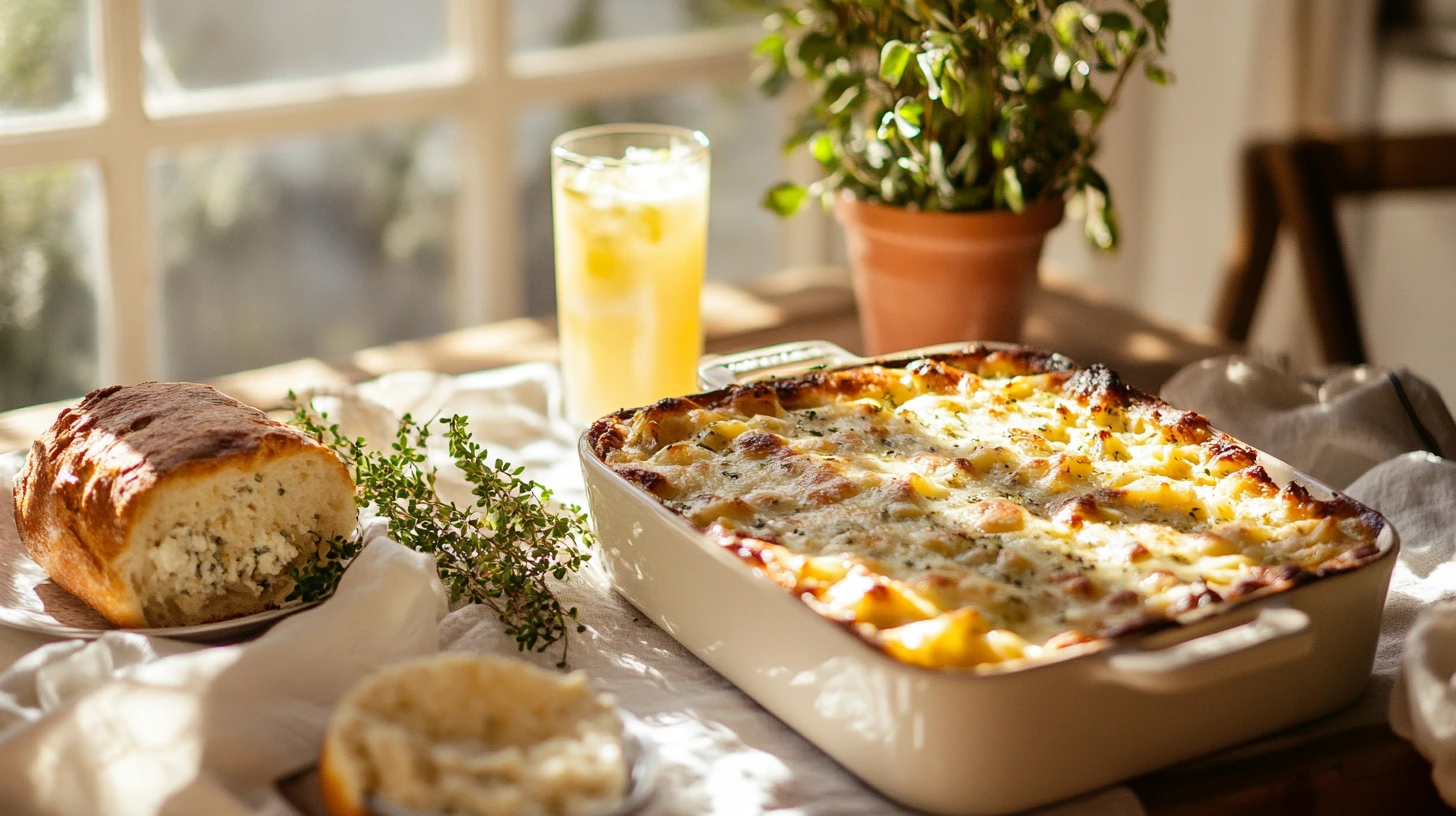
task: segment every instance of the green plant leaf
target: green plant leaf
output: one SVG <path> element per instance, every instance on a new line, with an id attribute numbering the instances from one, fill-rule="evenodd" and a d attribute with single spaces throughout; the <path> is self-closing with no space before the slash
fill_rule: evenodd
<path id="1" fill-rule="evenodd" d="M 785 53 L 786 38 L 779 31 L 771 31 L 756 44 L 753 51 L 760 61 L 754 70 L 752 78 L 761 91 L 770 96 L 776 96 L 785 88 L 791 78 Z"/>
<path id="2" fill-rule="evenodd" d="M 1131 19 L 1127 14 L 1119 12 L 1105 12 L 1101 14 L 1101 30 L 1115 32 L 1132 30 L 1134 25 Z"/>
<path id="3" fill-rule="evenodd" d="M 924 42 L 932 48 L 941 50 L 949 53 L 960 49 L 963 44 L 956 35 L 946 31 L 931 30 L 924 35 Z"/>
<path id="4" fill-rule="evenodd" d="M 808 191 L 806 187 L 789 182 L 781 182 L 768 190 L 762 202 L 763 206 L 780 216 L 790 216 L 797 212 L 808 198 Z"/>
<path id="5" fill-rule="evenodd" d="M 1000 187 L 1003 199 L 1009 208 L 1014 212 L 1020 213 L 1024 210 L 1025 205 L 1021 180 L 1013 167 L 1008 166 L 1002 169 Z"/>
<path id="6" fill-rule="evenodd" d="M 882 116 L 879 122 L 876 132 L 877 139 L 882 143 L 889 139 L 895 124 L 895 115 L 893 111 L 887 111 Z M 869 155 L 867 150 L 867 158 L 870 162 L 872 166 L 879 166 L 874 157 Z"/>
<path id="7" fill-rule="evenodd" d="M 976 140 L 967 140 L 959 149 L 947 167 L 946 172 L 948 176 L 959 179 L 965 185 L 970 185 L 979 174 L 980 165 L 978 148 Z"/>
<path id="8" fill-rule="evenodd" d="M 815 77 L 821 75 L 826 64 L 831 63 L 838 58 L 839 44 L 835 37 L 820 33 L 812 29 L 807 29 L 788 38 L 785 47 L 785 60 L 791 65 L 798 65 L 802 74 L 807 77 Z"/>
<path id="9" fill-rule="evenodd" d="M 834 140 L 828 133 L 820 132 L 809 143 L 811 155 L 822 164 L 829 164 L 835 159 Z"/>
<path id="10" fill-rule="evenodd" d="M 928 149 L 927 178 L 931 185 L 934 186 L 939 197 L 945 199 L 952 197 L 955 192 L 955 186 L 944 159 L 944 152 L 942 146 L 937 142 L 932 142 Z"/>
<path id="11" fill-rule="evenodd" d="M 1086 27 L 1084 21 L 1093 14 L 1086 6 L 1079 2 L 1066 2 L 1057 7 L 1052 16 L 1052 27 L 1056 34 L 1058 42 L 1065 47 L 1071 47 L 1081 36 Z"/>
<path id="12" fill-rule="evenodd" d="M 1089 190 L 1085 196 L 1087 200 L 1085 205 L 1086 213 L 1084 217 L 1084 233 L 1090 243 L 1099 249 L 1106 251 L 1115 249 L 1120 238 L 1117 218 L 1110 200 L 1098 192 Z"/>
<path id="13" fill-rule="evenodd" d="M 1117 32 L 1116 37 L 1120 48 L 1126 54 L 1130 56 L 1141 50 L 1148 44 L 1150 35 L 1147 28 L 1135 28 L 1130 31 Z M 1158 50 L 1162 50 L 1160 45 Z"/>
<path id="14" fill-rule="evenodd" d="M 941 86 L 940 79 L 942 67 L 945 61 L 945 52 L 937 49 L 929 51 L 923 51 L 916 55 L 917 64 L 924 79 L 928 95 L 931 100 L 939 99 L 941 95 Z"/>
<path id="15" fill-rule="evenodd" d="M 1172 79 L 1165 69 L 1153 62 L 1149 61 L 1144 63 L 1144 72 L 1146 77 L 1151 81 L 1159 85 L 1164 86 L 1169 85 Z"/>
<path id="16" fill-rule="evenodd" d="M 910 46 L 898 40 L 891 40 L 886 42 L 880 53 L 879 68 L 879 76 L 893 88 L 898 86 L 914 52 Z"/>
<path id="17" fill-rule="evenodd" d="M 781 61 L 787 40 L 780 32 L 774 31 L 769 33 L 757 42 L 753 48 L 753 53 L 766 56 L 777 56 Z"/>
<path id="18" fill-rule="evenodd" d="M 1169 5 L 1167 0 L 1147 0 L 1140 8 L 1140 12 L 1152 29 L 1155 42 L 1159 51 L 1163 50 L 1166 35 L 1170 20 Z"/>
<path id="19" fill-rule="evenodd" d="M 857 85 L 851 85 L 829 106 L 828 111 L 830 114 L 837 115 L 841 114 L 852 106 L 861 94 L 861 86 Z"/>
<path id="20" fill-rule="evenodd" d="M 903 138 L 912 139 L 920 134 L 922 122 L 921 117 L 924 110 L 924 104 L 909 97 L 903 97 L 896 102 L 892 115 L 895 124 Z"/>
<path id="21" fill-rule="evenodd" d="M 998 162 L 1005 160 L 1007 153 L 1007 148 L 1006 141 L 1002 138 L 996 137 L 991 139 L 990 145 L 992 156 Z"/>
<path id="22" fill-rule="evenodd" d="M 1119 241 L 1119 228 L 1107 180 L 1097 171 L 1089 165 L 1082 170 L 1081 183 L 1084 209 L 1083 226 L 1085 237 L 1096 247 L 1103 250 L 1113 250 Z"/>
<path id="23" fill-rule="evenodd" d="M 1091 121 L 1096 122 L 1104 116 L 1107 110 L 1107 103 L 1095 89 L 1089 85 L 1078 91 L 1069 91 L 1065 90 L 1059 95 L 1058 104 L 1067 111 L 1084 111 L 1091 117 Z"/>
<path id="24" fill-rule="evenodd" d="M 755 73 L 754 80 L 761 91 L 767 96 L 774 97 L 781 93 L 788 85 L 793 76 L 786 70 L 771 70 Z"/>
<path id="25" fill-rule="evenodd" d="M 957 116 L 964 116 L 966 96 L 964 87 L 960 79 L 951 72 L 947 71 L 942 74 L 940 89 L 940 101 L 949 112 Z"/>

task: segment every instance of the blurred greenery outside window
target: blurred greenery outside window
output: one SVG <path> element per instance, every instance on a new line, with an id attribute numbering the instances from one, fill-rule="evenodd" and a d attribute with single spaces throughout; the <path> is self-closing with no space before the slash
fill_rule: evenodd
<path id="1" fill-rule="evenodd" d="M 81 165 L 27 170 L 0 175 L 0 407 L 12 407 L 73 397 L 95 386 L 98 370 L 98 344 L 94 252 L 90 242 L 97 228 L 95 169 Z"/>
<path id="2" fill-rule="evenodd" d="M 153 199 L 156 205 L 157 262 L 162 272 L 160 321 L 163 379 L 200 379 L 303 357 L 337 360 L 360 348 L 446 331 L 452 327 L 449 308 L 455 198 L 454 131 L 445 123 L 434 122 L 292 137 L 248 145 L 208 146 L 158 154 L 151 167 Z"/>
<path id="3" fill-rule="evenodd" d="M 98 370 L 95 237 L 99 224 L 96 168 L 83 163 L 18 168 L 0 173 L 0 409 L 74 396 L 95 385 Z M 83 5 L 75 0 L 0 0 L 0 136 L 14 123 L 22 124 L 36 116 L 84 107 L 94 101 L 87 44 L 88 22 Z"/>
<path id="4" fill-rule="evenodd" d="M 456 328 L 457 218 L 461 140 L 449 116 L 316 132 L 304 130 L 265 140 L 159 147 L 150 153 L 148 201 L 158 306 L 154 319 L 161 352 L 155 377 L 198 380 L 311 355 L 334 362 L 361 348 Z M 104 382 L 102 319 L 108 294 L 102 177 L 92 162 L 36 167 L 0 167 L 0 409 L 74 397 Z M 150 100 L 212 88 L 315 78 L 441 60 L 449 37 L 446 0 L 267 0 L 246 4 L 173 0 L 143 0 L 145 92 Z M 782 129 L 777 107 L 754 96 L 745 82 L 705 82 L 691 79 L 661 94 L 613 96 L 608 88 L 583 103 L 542 102 L 515 109 L 513 172 L 492 182 L 514 188 L 524 312 L 543 315 L 553 308 L 547 143 L 562 130 L 607 121 L 652 120 L 702 127 L 714 140 L 714 241 L 710 248 L 710 276 L 740 279 L 767 272 L 776 260 L 778 224 L 755 204 L 767 181 L 781 174 L 775 142 Z M 0 141 L 26 116 L 97 106 L 89 0 L 0 0 Z M 516 53 L 746 24 L 756 21 L 751 0 L 510 0 L 510 46 Z"/>

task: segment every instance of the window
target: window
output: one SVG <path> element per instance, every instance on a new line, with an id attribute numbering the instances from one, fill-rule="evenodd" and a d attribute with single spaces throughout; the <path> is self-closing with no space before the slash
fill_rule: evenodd
<path id="1" fill-rule="evenodd" d="M 550 139 L 565 129 L 605 121 L 657 121 L 703 128 L 715 146 L 709 276 L 737 281 L 815 257 L 817 247 L 790 246 L 784 226 L 756 206 L 764 186 L 787 171 L 776 145 L 784 127 L 782 106 L 758 95 L 747 80 L 758 21 L 740 0 L 217 0 L 0 0 L 0 408 L 71 397 L 99 384 L 154 379 L 200 379 L 306 356 L 337 360 L 356 349 L 554 307 L 548 184 Z"/>

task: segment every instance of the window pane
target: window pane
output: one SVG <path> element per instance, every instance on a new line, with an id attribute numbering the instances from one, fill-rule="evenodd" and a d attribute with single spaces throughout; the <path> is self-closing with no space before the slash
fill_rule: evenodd
<path id="1" fill-rule="evenodd" d="M 19 125 L 14 119 L 27 114 L 48 113 L 84 108 L 100 101 L 93 80 L 87 5 L 83 0 L 0 0 L 0 134 Z"/>
<path id="2" fill-rule="evenodd" d="M 755 12 L 750 8 L 754 0 L 511 0 L 513 45 L 517 51 L 577 45 L 592 42 L 668 34 L 712 27 L 753 24 L 762 19 L 762 11 Z"/>
<path id="3" fill-rule="evenodd" d="M 657 97 L 538 108 L 527 112 L 520 120 L 516 163 L 528 310 L 533 315 L 549 314 L 555 310 L 554 256 L 552 233 L 549 146 L 555 136 L 570 129 L 608 122 L 657 122 L 702 130 L 710 140 L 711 152 L 708 260 L 708 277 L 727 281 L 744 280 L 776 270 L 784 223 L 758 205 L 766 188 L 783 177 L 783 158 L 776 144 L 781 122 L 777 103 L 740 84 L 685 89 Z"/>
<path id="4" fill-rule="evenodd" d="M 333 361 L 363 347 L 441 332 L 451 327 L 452 245 L 456 159 L 454 127 L 440 123 L 274 141 L 262 146 L 191 150 L 162 157 L 153 164 L 153 189 L 158 206 L 157 243 L 162 271 L 163 375 L 169 379 L 198 379 L 309 356 Z"/>
<path id="5" fill-rule="evenodd" d="M 446 0 L 200 0 L 145 0 L 145 25 L 148 101 L 169 93 L 268 82 L 324 78 L 394 66 L 415 65 L 441 60 L 447 52 Z"/>
<path id="6" fill-rule="evenodd" d="M 94 291 L 96 275 L 94 243 L 99 231 L 99 186 L 94 168 L 76 165 L 39 168 L 0 176 L 0 410 L 78 396 L 97 386 L 98 378 L 97 307 Z"/>

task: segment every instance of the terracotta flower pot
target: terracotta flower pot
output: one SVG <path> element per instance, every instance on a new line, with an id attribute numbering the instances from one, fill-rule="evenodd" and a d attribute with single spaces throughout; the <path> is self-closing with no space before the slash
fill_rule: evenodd
<path id="1" fill-rule="evenodd" d="M 1019 214 L 1004 211 L 960 213 L 916 212 L 841 195 L 836 201 L 835 215 L 845 228 L 855 291 L 867 352 L 877 354 L 957 340 L 1019 340 L 1027 297 L 1036 279 L 1038 262 L 1047 233 L 1063 219 L 1063 201 L 1034 203 Z"/>

